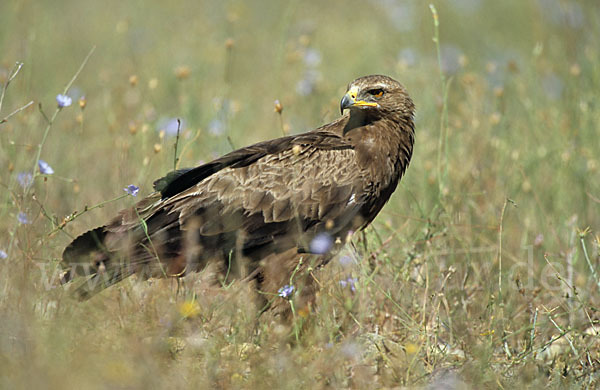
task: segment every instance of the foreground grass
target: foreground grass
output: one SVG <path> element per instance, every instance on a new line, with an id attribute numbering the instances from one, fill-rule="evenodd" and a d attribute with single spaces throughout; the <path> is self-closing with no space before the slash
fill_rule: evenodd
<path id="1" fill-rule="evenodd" d="M 543 7 L 518 1 L 473 3 L 467 8 L 439 4 L 441 64 L 437 61 L 430 10 L 425 3 L 386 3 L 391 11 L 372 3 L 372 14 L 365 14 L 363 2 L 348 2 L 342 7 L 314 2 L 299 6 L 289 3 L 247 5 L 243 2 L 182 4 L 180 9 L 162 10 L 161 3 L 147 4 L 142 13 L 129 5 L 112 4 L 110 16 L 102 7 L 71 2 L 34 8 L 23 1 L 0 4 L 0 82 L 5 85 L 17 60 L 25 63 L 8 88 L 0 108 L 0 120 L 31 101 L 35 101 L 0 125 L 1 199 L 0 275 L 0 387 L 96 388 L 115 387 L 378 387 L 468 384 L 473 387 L 595 387 L 598 381 L 598 279 L 600 210 L 598 121 L 599 52 L 593 40 L 600 31 L 594 3 L 549 2 Z M 211 288 L 202 274 L 188 278 L 178 295 L 175 281 L 126 282 L 85 303 L 75 303 L 57 282 L 59 257 L 68 240 L 136 201 L 129 195 L 90 211 L 85 210 L 122 194 L 122 188 L 133 182 L 147 195 L 152 181 L 174 167 L 170 118 L 183 118 L 179 166 L 192 166 L 239 146 L 289 132 L 301 132 L 337 117 L 337 104 L 346 82 L 367 73 L 386 73 L 404 82 L 418 106 L 417 143 L 413 161 L 397 192 L 370 229 L 355 238 L 344 259 L 314 273 L 322 287 L 314 307 L 288 323 L 258 312 L 245 284 L 238 282 L 224 288 Z M 93 46 L 97 48 L 70 89 L 74 104 L 55 113 L 56 100 Z M 23 173 L 37 173 L 37 153 L 54 168 L 54 175 L 35 175 L 32 186 L 22 186 Z M 282 117 L 272 111 L 275 98 L 283 103 Z M 448 93 L 445 100 L 439 73 L 440 64 Z M 339 282 L 356 277 L 355 289 Z M 85 108 L 77 100 L 85 94 Z"/>

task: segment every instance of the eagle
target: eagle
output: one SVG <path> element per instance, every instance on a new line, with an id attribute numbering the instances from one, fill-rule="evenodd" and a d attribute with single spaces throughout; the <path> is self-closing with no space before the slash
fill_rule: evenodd
<path id="1" fill-rule="evenodd" d="M 74 239 L 64 250 L 62 258 L 66 282 L 81 275 L 86 279 L 75 291 L 79 299 L 86 299 L 134 274 L 146 279 L 152 277 L 179 277 L 217 263 L 225 278 L 244 278 L 255 282 L 258 292 L 273 296 L 297 274 L 299 267 L 319 267 L 327 263 L 351 234 L 369 225 L 389 199 L 410 162 L 415 136 L 413 102 L 402 84 L 387 76 L 370 75 L 358 78 L 349 84 L 340 104 L 341 117 L 312 131 L 265 141 L 233 151 L 217 159 L 194 168 L 175 170 L 154 182 L 154 192 L 130 208 L 121 211 L 107 224 L 89 231 Z"/>

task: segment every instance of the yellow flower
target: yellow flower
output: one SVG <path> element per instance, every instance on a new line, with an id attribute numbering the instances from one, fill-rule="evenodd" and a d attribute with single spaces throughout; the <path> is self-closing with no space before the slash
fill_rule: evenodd
<path id="1" fill-rule="evenodd" d="M 198 304 L 195 300 L 186 300 L 186 301 L 180 304 L 179 307 L 179 312 L 182 317 L 187 318 L 193 318 L 200 314 L 200 308 Z"/>
<path id="2" fill-rule="evenodd" d="M 410 343 L 410 342 L 406 344 L 405 349 L 406 353 L 409 355 L 413 355 L 419 351 L 419 346 L 413 343 Z"/>

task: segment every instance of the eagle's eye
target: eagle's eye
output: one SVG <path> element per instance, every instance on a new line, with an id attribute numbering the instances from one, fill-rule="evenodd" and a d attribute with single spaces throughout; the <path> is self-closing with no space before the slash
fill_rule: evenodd
<path id="1" fill-rule="evenodd" d="M 378 88 L 376 89 L 372 89 L 368 91 L 369 94 L 377 98 L 378 98 L 382 97 L 384 93 L 383 89 Z"/>

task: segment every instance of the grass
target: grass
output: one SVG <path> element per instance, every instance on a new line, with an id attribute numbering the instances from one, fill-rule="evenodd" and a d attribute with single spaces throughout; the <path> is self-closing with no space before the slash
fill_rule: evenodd
<path id="1" fill-rule="evenodd" d="M 593 1 L 489 1 L 433 2 L 440 22 L 436 29 L 428 2 L 265 2 L 182 2 L 168 8 L 161 2 L 28 2 L 16 0 L 0 4 L 0 85 L 5 86 L 0 103 L 0 162 L 0 213 L 0 289 L 0 388 L 272 387 L 276 388 L 379 387 L 469 384 L 473 388 L 597 387 L 600 354 L 599 325 L 600 168 L 598 139 L 600 72 L 600 52 L 595 41 L 600 31 L 597 7 Z M 85 303 L 75 303 L 57 282 L 60 254 L 72 237 L 98 225 L 137 199 L 122 192 L 129 183 L 141 186 L 140 196 L 150 193 L 152 181 L 178 165 L 192 166 L 245 144 L 313 128 L 338 116 L 338 103 L 349 80 L 368 73 L 385 73 L 403 82 L 417 105 L 417 142 L 411 166 L 391 200 L 364 236 L 356 237 L 346 253 L 353 259 L 314 272 L 322 287 L 312 312 L 297 312 L 293 323 L 280 323 L 267 314 L 260 318 L 244 284 L 237 281 L 218 289 L 210 288 L 204 273 L 188 277 L 179 296 L 175 280 L 127 281 Z M 182 125 L 176 162 L 173 137 L 166 122 L 181 117 Z M 66 89 L 74 104 L 55 111 L 57 95 Z M 40 175 L 36 163 L 40 158 L 52 165 L 54 175 Z M 22 188 L 18 174 L 33 173 L 33 186 Z M 356 277 L 355 291 L 339 282 Z M 32 223 L 19 223 L 20 212 Z M 276 98 L 284 111 L 274 111 Z"/>

